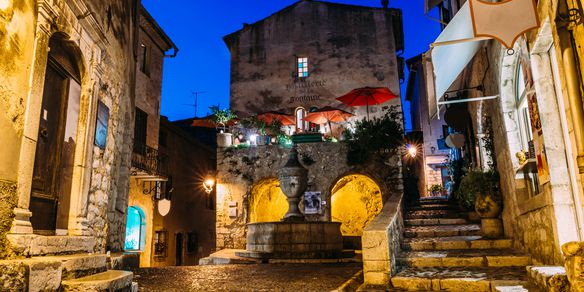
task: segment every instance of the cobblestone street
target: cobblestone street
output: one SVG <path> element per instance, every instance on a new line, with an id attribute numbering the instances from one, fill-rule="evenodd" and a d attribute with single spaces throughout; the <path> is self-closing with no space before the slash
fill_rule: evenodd
<path id="1" fill-rule="evenodd" d="M 361 264 L 356 263 L 348 264 L 273 264 L 243 265 L 194 266 L 155 268 L 146 268 L 135 271 L 135 279 L 138 283 L 141 291 L 330 291 L 336 289 L 361 269 Z"/>

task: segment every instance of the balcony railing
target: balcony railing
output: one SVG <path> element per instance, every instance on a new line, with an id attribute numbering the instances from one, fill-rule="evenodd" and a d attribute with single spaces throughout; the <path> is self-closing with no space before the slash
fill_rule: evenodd
<path id="1" fill-rule="evenodd" d="M 150 175 L 159 176 L 167 176 L 168 170 L 167 159 L 166 155 L 160 153 L 157 149 L 141 144 L 134 144 L 132 156 L 132 167 L 142 171 Z"/>

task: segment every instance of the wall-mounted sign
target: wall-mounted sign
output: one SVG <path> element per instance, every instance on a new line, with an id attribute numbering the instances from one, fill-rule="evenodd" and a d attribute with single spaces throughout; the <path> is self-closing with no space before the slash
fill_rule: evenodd
<path id="1" fill-rule="evenodd" d="M 97 114 L 97 118 L 95 134 L 95 145 L 101 149 L 105 149 L 106 145 L 107 137 L 108 126 L 109 116 L 109 108 L 101 101 L 98 101 Z"/>
<path id="2" fill-rule="evenodd" d="M 304 214 L 310 215 L 311 214 L 321 214 L 322 208 L 322 203 L 321 192 L 305 192 L 304 197 Z"/>
<path id="3" fill-rule="evenodd" d="M 318 91 L 318 89 L 325 88 L 327 81 L 325 80 L 316 80 L 310 81 L 296 80 L 291 83 L 286 85 L 286 91 L 293 92 L 297 95 L 289 97 L 289 103 L 302 102 L 306 102 L 319 100 L 322 98 L 320 93 L 315 91 Z"/>

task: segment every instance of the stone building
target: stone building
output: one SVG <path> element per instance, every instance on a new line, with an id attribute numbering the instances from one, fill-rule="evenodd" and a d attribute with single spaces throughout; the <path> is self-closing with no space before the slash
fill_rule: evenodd
<path id="1" fill-rule="evenodd" d="M 335 98 L 359 87 L 386 87 L 398 95 L 401 72 L 398 53 L 403 51 L 403 39 L 401 10 L 358 6 L 317 1 L 299 1 L 254 24 L 245 24 L 242 29 L 223 38 L 231 53 L 231 108 L 243 117 L 270 111 L 284 112 L 296 116 L 296 129 L 305 130 L 302 119 L 309 110 L 326 106 L 344 108 Z M 377 161 L 361 166 L 348 166 L 345 143 L 321 143 L 299 143 L 301 162 L 309 171 L 309 191 L 318 193 L 323 207 L 304 216 L 309 220 L 342 222 L 341 229 L 347 247 L 360 249 L 363 231 L 381 211 L 383 204 L 402 189 L 400 159 L 397 155 L 385 161 Z M 278 183 L 277 172 L 286 162 L 290 150 L 276 145 L 242 148 L 219 148 L 217 155 L 217 248 L 246 248 L 246 223 L 279 221 L 287 210 L 287 203 Z M 371 117 L 380 115 L 383 107 L 394 106 L 401 112 L 401 100 L 397 98 L 378 106 L 370 106 Z M 366 108 L 348 109 L 356 114 L 355 120 L 364 118 Z"/>
<path id="2" fill-rule="evenodd" d="M 420 55 L 405 61 L 409 69 L 409 74 L 405 99 L 410 101 L 410 114 L 413 134 L 422 135 L 421 139 L 412 134 L 412 147 L 415 147 L 419 153 L 414 157 L 417 168 L 415 175 L 418 179 L 418 188 L 421 196 L 428 196 L 430 187 L 434 185 L 439 185 L 447 189 L 451 179 L 447 164 L 450 157 L 450 152 L 445 140 L 448 135 L 448 127 L 444 121 L 442 111 L 440 119 L 432 119 L 428 114 L 428 96 L 426 93 L 426 85 L 423 64 L 423 56 Z"/>
<path id="3" fill-rule="evenodd" d="M 269 111 L 278 111 L 297 116 L 305 115 L 311 108 L 321 108 L 325 106 L 342 107 L 342 104 L 334 99 L 353 89 L 366 86 L 375 87 L 386 87 L 399 96 L 399 84 L 403 63 L 396 55 L 404 50 L 401 10 L 394 9 L 367 7 L 316 1 L 299 1 L 254 24 L 244 24 L 243 28 L 223 38 L 231 54 L 231 80 L 230 107 L 242 117 Z M 373 117 L 380 112 L 381 107 L 389 105 L 399 105 L 399 99 L 380 106 L 369 106 Z M 359 119 L 364 116 L 366 107 L 352 109 Z M 304 129 L 301 120 L 296 128 Z"/>
<path id="4" fill-rule="evenodd" d="M 160 129 L 159 148 L 167 157 L 168 171 L 168 178 L 171 185 L 165 186 L 169 193 L 168 198 L 172 203 L 169 212 L 165 217 L 155 214 L 153 228 L 154 234 L 164 234 L 166 250 L 152 256 L 151 266 L 180 265 L 197 265 L 200 258 L 204 257 L 215 251 L 215 211 L 216 203 L 214 190 L 206 191 L 203 185 L 206 180 L 213 177 L 216 167 L 216 153 L 214 149 L 202 143 L 180 127 L 162 117 Z"/>
<path id="5" fill-rule="evenodd" d="M 445 101 L 471 98 L 470 102 L 462 103 L 471 123 L 465 131 L 467 141 L 462 150 L 471 167 L 485 169 L 494 164 L 500 175 L 500 185 L 502 196 L 502 218 L 505 236 L 512 239 L 515 246 L 529 253 L 536 263 L 548 265 L 563 265 L 565 257 L 573 257 L 574 253 L 566 254 L 570 249 L 561 250 L 568 242 L 583 241 L 584 215 L 582 174 L 584 170 L 584 121 L 582 95 L 582 67 L 579 61 L 582 57 L 583 27 L 581 23 L 567 17 L 569 13 L 582 14 L 582 1 L 549 1 L 537 1 L 536 8 L 539 25 L 518 38 L 512 49 L 507 49 L 495 40 L 482 41 L 478 51 L 449 90 L 466 92 L 460 96 L 449 94 Z M 463 10 L 465 4 L 447 0 L 442 8 L 446 20 L 457 16 L 456 11 Z M 492 143 L 494 152 L 489 156 L 489 147 L 483 143 L 485 136 Z M 520 151 L 528 151 L 527 161 L 522 161 Z M 485 96 L 497 96 L 493 99 L 481 99 Z M 570 279 L 575 286 L 575 277 Z M 436 100 L 429 107 L 436 106 Z"/>
<path id="6" fill-rule="evenodd" d="M 34 258 L 11 264 L 6 263 L 8 279 L 2 283 L 3 288 L 36 290 L 80 285 L 73 279 L 101 271 L 105 282 L 117 279 L 122 286 L 131 286 L 132 273 L 116 271 L 103 272 L 107 269 L 105 253 L 108 249 L 108 208 L 126 196 L 128 189 L 129 167 L 131 148 L 135 76 L 134 63 L 137 17 L 139 1 L 17 1 L 7 0 L 0 8 L 0 36 L 2 40 L 0 74 L 0 129 L 3 145 L 0 154 L 0 258 Z M 48 259 L 43 267 L 33 265 L 35 256 L 73 254 L 83 255 Z M 30 271 L 19 275 L 23 269 Z M 87 265 L 81 264 L 85 258 Z"/>

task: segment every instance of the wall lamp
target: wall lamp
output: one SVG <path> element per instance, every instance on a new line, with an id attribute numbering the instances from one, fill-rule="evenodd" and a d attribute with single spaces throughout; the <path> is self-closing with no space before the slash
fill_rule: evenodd
<path id="1" fill-rule="evenodd" d="M 417 146 L 411 144 L 407 144 L 406 147 L 407 151 L 407 155 L 412 158 L 415 158 L 417 154 L 418 150 L 417 151 Z"/>
<path id="2" fill-rule="evenodd" d="M 213 191 L 215 184 L 215 180 L 213 178 L 209 177 L 208 178 L 207 177 L 203 183 L 203 186 L 206 192 L 209 194 Z"/>

